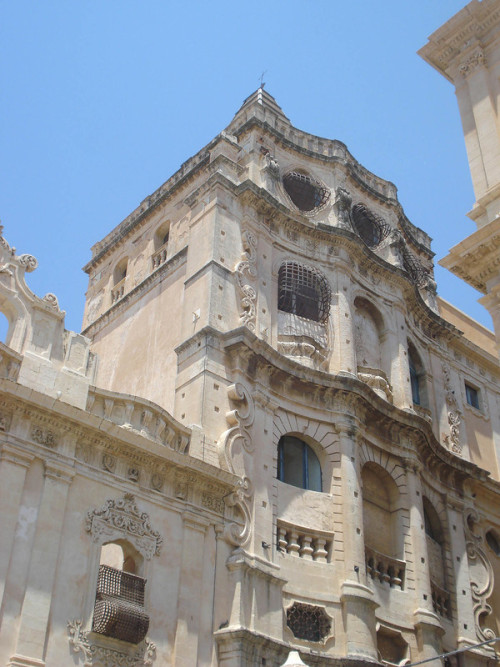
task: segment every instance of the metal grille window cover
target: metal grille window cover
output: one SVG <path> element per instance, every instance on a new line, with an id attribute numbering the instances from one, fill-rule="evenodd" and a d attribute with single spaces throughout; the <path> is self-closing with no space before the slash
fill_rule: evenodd
<path id="1" fill-rule="evenodd" d="M 328 201 L 330 196 L 329 190 L 320 183 L 308 175 L 295 171 L 291 171 L 284 175 L 283 180 L 284 187 L 291 200 L 298 209 L 305 212 L 310 212 L 325 205 Z"/>
<path id="2" fill-rule="evenodd" d="M 370 247 L 375 247 L 380 244 L 383 239 L 387 237 L 390 232 L 391 228 L 381 217 L 375 214 L 362 204 L 356 204 L 351 211 L 351 220 L 356 231 L 365 244 Z"/>
<path id="3" fill-rule="evenodd" d="M 149 618 L 144 609 L 144 599 L 145 579 L 104 565 L 100 565 L 94 611 L 92 630 L 97 633 L 134 644 L 138 644 L 145 638 L 149 625 Z"/>
<path id="4" fill-rule="evenodd" d="M 328 635 L 331 629 L 331 620 L 328 616 L 323 608 L 296 602 L 287 610 L 287 625 L 290 629 L 295 637 L 301 639 L 313 642 L 318 642 L 324 640 Z"/>
<path id="5" fill-rule="evenodd" d="M 410 277 L 417 287 L 422 287 L 427 283 L 428 273 L 418 259 L 409 251 L 405 248 L 403 252 L 403 265 Z"/>
<path id="6" fill-rule="evenodd" d="M 279 284 L 278 303 L 278 309 L 282 311 L 287 312 L 318 322 L 324 323 L 328 320 L 331 298 L 331 289 L 326 279 L 318 270 L 293 262 L 286 262 L 280 266 L 278 280 Z"/>

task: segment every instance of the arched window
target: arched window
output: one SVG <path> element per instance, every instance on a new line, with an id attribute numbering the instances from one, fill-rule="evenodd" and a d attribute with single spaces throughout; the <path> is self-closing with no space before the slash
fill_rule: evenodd
<path id="1" fill-rule="evenodd" d="M 116 285 L 126 278 L 127 272 L 128 262 L 128 258 L 123 258 L 115 267 L 113 274 L 113 284 Z"/>
<path id="2" fill-rule="evenodd" d="M 146 580 L 135 573 L 140 569 L 142 559 L 139 553 L 127 542 L 122 540 L 103 545 L 101 549 L 99 569 L 92 627 L 93 632 L 134 644 L 138 644 L 145 638 L 149 625 L 149 617 L 144 608 L 144 597 Z"/>
<path id="3" fill-rule="evenodd" d="M 318 322 L 324 322 L 328 319 L 331 297 L 331 292 L 327 281 L 323 275 L 316 270 L 294 262 L 285 262 L 279 269 L 278 281 L 279 285 L 278 298 L 278 306 L 279 310 L 286 312 Z"/>
<path id="4" fill-rule="evenodd" d="M 278 444 L 278 479 L 283 482 L 300 488 L 322 492 L 322 479 L 320 462 L 317 456 L 311 447 L 303 441 L 296 437 L 292 436 L 282 436 Z"/>
<path id="5" fill-rule="evenodd" d="M 425 407 L 426 400 L 425 393 L 425 372 L 420 358 L 413 344 L 409 341 L 408 346 L 408 360 L 412 398 L 413 404 Z"/>

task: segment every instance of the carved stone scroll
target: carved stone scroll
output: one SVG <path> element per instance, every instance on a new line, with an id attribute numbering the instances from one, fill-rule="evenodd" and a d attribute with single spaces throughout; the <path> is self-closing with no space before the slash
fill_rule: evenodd
<path id="1" fill-rule="evenodd" d="M 230 523 L 225 526 L 224 537 L 228 543 L 236 547 L 243 547 L 248 541 L 251 534 L 251 500 L 253 496 L 253 487 L 249 477 L 242 477 L 238 482 L 233 492 L 225 498 L 226 507 L 235 508 L 242 514 L 244 521 L 243 527 L 235 523 Z"/>
<path id="2" fill-rule="evenodd" d="M 481 536 L 474 534 L 473 527 L 478 521 L 478 516 L 475 509 L 471 508 L 466 511 L 464 516 L 465 522 L 466 547 L 469 566 L 471 592 L 472 596 L 476 635 L 480 641 L 487 641 L 495 638 L 495 632 L 490 628 L 484 627 L 484 619 L 493 611 L 487 600 L 493 591 L 494 579 L 492 567 L 481 545 L 483 540 Z"/>
<path id="3" fill-rule="evenodd" d="M 244 231 L 242 235 L 242 241 L 243 247 L 242 260 L 236 266 L 235 273 L 241 297 L 241 307 L 242 311 L 240 315 L 241 322 L 248 327 L 251 331 L 255 331 L 256 309 L 256 300 L 257 294 L 255 289 L 250 283 L 255 281 L 257 276 L 256 265 L 256 255 L 257 241 L 254 235 L 248 231 Z"/>
<path id="4" fill-rule="evenodd" d="M 233 402 L 237 403 L 241 406 L 226 413 L 226 420 L 231 427 L 223 433 L 219 439 L 219 452 L 222 464 L 232 472 L 236 472 L 233 461 L 233 446 L 237 441 L 241 442 L 244 449 L 247 453 L 252 453 L 254 448 L 248 428 L 253 424 L 254 418 L 254 402 L 250 392 L 242 383 L 236 383 L 227 387 L 228 398 Z"/>

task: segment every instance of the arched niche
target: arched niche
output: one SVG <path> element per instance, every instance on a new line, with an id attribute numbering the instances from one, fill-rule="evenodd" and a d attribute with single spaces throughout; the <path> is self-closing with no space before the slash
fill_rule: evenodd
<path id="1" fill-rule="evenodd" d="M 380 312 L 372 303 L 362 296 L 357 296 L 354 301 L 354 336 L 358 377 L 365 382 L 381 397 L 392 402 L 392 393 L 386 368 L 384 351 L 385 329 L 384 321 Z"/>

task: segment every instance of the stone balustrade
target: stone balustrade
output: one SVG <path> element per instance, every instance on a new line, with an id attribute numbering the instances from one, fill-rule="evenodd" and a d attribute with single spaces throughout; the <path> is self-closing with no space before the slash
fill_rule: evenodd
<path id="1" fill-rule="evenodd" d="M 124 278 L 113 287 L 111 291 L 111 299 L 113 304 L 120 300 L 124 295 L 125 282 L 125 278 Z"/>
<path id="2" fill-rule="evenodd" d="M 148 438 L 182 453 L 187 452 L 189 447 L 191 431 L 178 422 L 166 411 L 151 401 L 94 387 L 90 387 L 87 402 L 87 411 L 99 417 L 109 420 L 122 427 L 136 432 Z"/>
<path id="3" fill-rule="evenodd" d="M 278 550 L 291 556 L 308 560 L 325 563 L 330 562 L 333 543 L 333 533 L 300 527 L 289 523 L 278 520 L 278 535 L 277 546 Z"/>
<path id="4" fill-rule="evenodd" d="M 366 568 L 367 574 L 374 580 L 378 581 L 383 584 L 389 584 L 390 587 L 399 587 L 403 590 L 406 562 L 381 553 L 367 546 L 365 548 Z"/>
<path id="5" fill-rule="evenodd" d="M 439 586 L 433 581 L 431 579 L 431 590 L 433 606 L 435 612 L 439 615 L 446 618 L 451 618 L 451 601 L 450 594 L 444 589 Z"/>
<path id="6" fill-rule="evenodd" d="M 158 268 L 166 262 L 167 258 L 168 243 L 166 243 L 158 249 L 152 256 L 152 271 Z"/>

